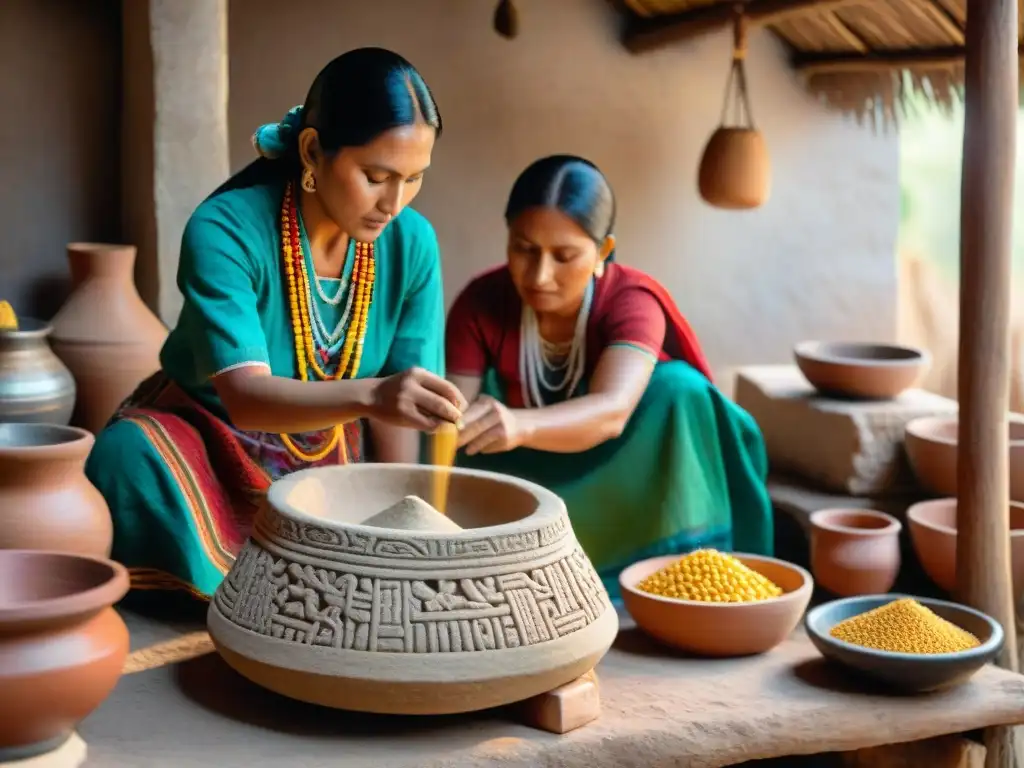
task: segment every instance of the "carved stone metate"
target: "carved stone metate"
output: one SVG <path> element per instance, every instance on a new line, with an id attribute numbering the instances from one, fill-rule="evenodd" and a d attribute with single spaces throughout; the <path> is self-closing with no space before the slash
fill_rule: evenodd
<path id="1" fill-rule="evenodd" d="M 464 530 L 440 533 L 377 528 L 347 521 L 367 519 L 411 491 L 427 495 L 432 468 L 409 465 L 366 465 L 307 470 L 274 484 L 250 538 L 212 600 L 210 628 L 215 641 L 263 665 L 279 664 L 295 674 L 313 672 L 341 677 L 373 677 L 371 658 L 380 658 L 380 683 L 435 678 L 438 706 L 414 711 L 452 711 L 444 701 L 443 685 L 534 678 L 538 693 L 561 684 L 592 667 L 610 646 L 618 626 L 614 611 L 599 577 L 576 540 L 561 499 L 541 487 L 499 475 L 468 470 L 452 470 L 449 512 Z M 443 677 L 437 664 L 445 659 L 477 659 Z M 402 711 L 391 705 L 369 705 L 368 711 Z M 509 684 L 509 696 L 519 696 L 521 684 Z M 383 657 L 409 659 L 397 667 Z M 492 695 L 481 697 L 482 706 L 491 706 Z M 279 690 L 285 685 L 256 680 Z M 491 669 L 488 651 L 498 666 Z M 550 684 L 535 679 L 548 675 Z"/>

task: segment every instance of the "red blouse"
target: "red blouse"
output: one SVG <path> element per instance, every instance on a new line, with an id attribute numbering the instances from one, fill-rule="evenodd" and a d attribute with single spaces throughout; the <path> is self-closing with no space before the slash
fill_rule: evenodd
<path id="1" fill-rule="evenodd" d="M 590 380 L 603 349 L 615 345 L 630 345 L 648 351 L 659 360 L 683 359 L 711 378 L 708 366 L 694 334 L 664 288 L 652 278 L 638 270 L 611 262 L 596 283 L 586 337 L 585 379 Z M 446 322 L 446 365 L 449 375 L 481 376 L 492 367 L 505 385 L 509 406 L 523 407 L 519 367 L 519 341 L 522 304 L 506 266 L 501 266 L 487 271 L 472 280 L 455 300 Z"/>

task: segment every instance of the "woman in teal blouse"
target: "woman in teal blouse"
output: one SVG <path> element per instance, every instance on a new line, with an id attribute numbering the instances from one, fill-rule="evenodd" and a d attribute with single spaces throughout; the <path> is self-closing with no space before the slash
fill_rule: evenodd
<path id="1" fill-rule="evenodd" d="M 203 598 L 212 595 L 247 535 L 262 494 L 275 478 L 305 467 L 350 461 L 417 461 L 418 432 L 459 420 L 465 402 L 456 388 L 443 379 L 443 303 L 438 244 L 430 223 L 407 205 L 418 193 L 442 124 L 435 101 L 419 73 L 398 54 L 371 48 L 352 51 L 331 61 L 315 79 L 304 105 L 291 111 L 281 123 L 260 128 L 252 139 L 261 156 L 198 206 L 183 233 L 178 279 L 185 306 L 161 353 L 162 370 L 140 386 L 98 438 L 87 465 L 87 475 L 106 497 L 115 524 L 113 557 L 129 567 L 135 590 L 183 589 Z"/>

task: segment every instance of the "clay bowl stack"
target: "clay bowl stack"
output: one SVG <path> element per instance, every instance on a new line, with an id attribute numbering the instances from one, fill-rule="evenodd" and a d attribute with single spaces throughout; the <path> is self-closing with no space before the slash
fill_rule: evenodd
<path id="1" fill-rule="evenodd" d="M 257 684 L 295 699 L 343 709 L 396 714 L 446 714 L 488 708 L 523 700 L 565 684 L 593 669 L 614 641 L 619 620 L 595 570 L 577 542 L 561 498 L 537 485 L 494 473 L 413 465 L 363 464 L 303 470 L 273 483 L 247 543 L 211 602 L 207 624 L 216 648 L 230 666 Z M 398 509 L 411 496 L 429 500 L 437 472 L 450 473 L 446 518 L 419 500 L 422 509 Z"/>
<path id="2" fill-rule="evenodd" d="M 908 421 L 905 430 L 905 447 L 911 468 L 919 483 L 928 491 L 938 496 L 953 497 L 957 495 L 958 416 L 922 417 Z M 1024 418 L 1016 414 L 1009 414 L 1008 419 L 1010 482 L 1010 495 L 1012 500 L 1024 502 Z"/>
<path id="3" fill-rule="evenodd" d="M 888 400 L 896 397 L 915 383 L 931 363 L 927 352 L 913 347 L 869 342 L 834 342 L 806 341 L 795 345 L 794 356 L 799 369 L 812 386 L 823 395 L 845 399 Z"/>
<path id="4" fill-rule="evenodd" d="M 947 592 L 953 592 L 956 586 L 957 504 L 955 497 L 919 502 L 908 508 L 907 515 L 909 532 L 914 550 L 925 572 L 936 585 Z M 1012 574 L 1015 595 L 1020 595 L 1024 589 L 1024 504 L 1011 501 L 1009 508 Z"/>
<path id="5" fill-rule="evenodd" d="M 833 637 L 830 632 L 839 623 L 907 596 L 887 594 L 851 597 L 820 605 L 807 614 L 805 625 L 811 641 L 826 659 L 902 693 L 923 693 L 950 688 L 966 681 L 985 665 L 993 660 L 1002 648 L 1004 633 L 998 622 L 981 612 L 955 603 L 919 597 L 913 599 L 941 618 L 974 635 L 980 643 L 977 647 L 962 651 L 930 654 L 889 652 L 860 646 Z"/>
<path id="6" fill-rule="evenodd" d="M 111 607 L 127 593 L 129 581 L 125 567 L 101 558 L 52 551 L 0 549 L 0 764 L 24 760 L 56 749 L 66 741 L 77 724 L 105 701 L 120 677 L 129 648 L 128 628 Z"/>
<path id="7" fill-rule="evenodd" d="M 806 570 L 788 562 L 765 556 L 739 553 L 732 555 L 749 568 L 763 575 L 783 590 L 781 597 L 743 603 L 718 603 L 684 600 L 652 594 L 636 588 L 645 578 L 680 559 L 677 554 L 640 561 L 620 573 L 620 584 L 625 607 L 641 630 L 666 645 L 695 655 L 720 658 L 746 656 L 767 652 L 787 639 L 799 622 L 812 596 L 813 580 Z"/>

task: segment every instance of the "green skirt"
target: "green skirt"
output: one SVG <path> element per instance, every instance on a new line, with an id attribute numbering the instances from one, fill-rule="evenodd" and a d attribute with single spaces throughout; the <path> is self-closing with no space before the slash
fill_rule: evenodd
<path id="1" fill-rule="evenodd" d="M 763 439 L 755 421 L 696 370 L 682 361 L 658 363 L 645 393 L 621 436 L 577 455 L 521 449 L 493 455 L 458 456 L 457 465 L 505 473 L 537 483 L 559 494 L 565 502 L 577 539 L 594 564 L 613 597 L 619 596 L 618 573 L 640 559 L 667 554 L 682 554 L 701 547 L 768 555 L 773 553 L 772 508 L 766 487 L 767 457 Z M 486 377 L 484 392 L 503 398 L 494 376 Z"/>
<path id="2" fill-rule="evenodd" d="M 127 599 L 132 606 L 178 594 L 203 600 L 212 596 L 233 563 L 248 534 L 272 481 L 305 467 L 362 460 L 361 426 L 357 421 L 345 426 L 344 439 L 320 461 L 309 464 L 290 455 L 278 435 L 238 431 L 208 411 L 160 372 L 142 384 L 99 435 L 86 463 L 86 475 L 104 496 L 112 516 L 114 531 L 112 557 L 129 568 L 132 590 Z M 330 439 L 330 432 L 292 436 L 305 451 L 313 453 Z"/>

